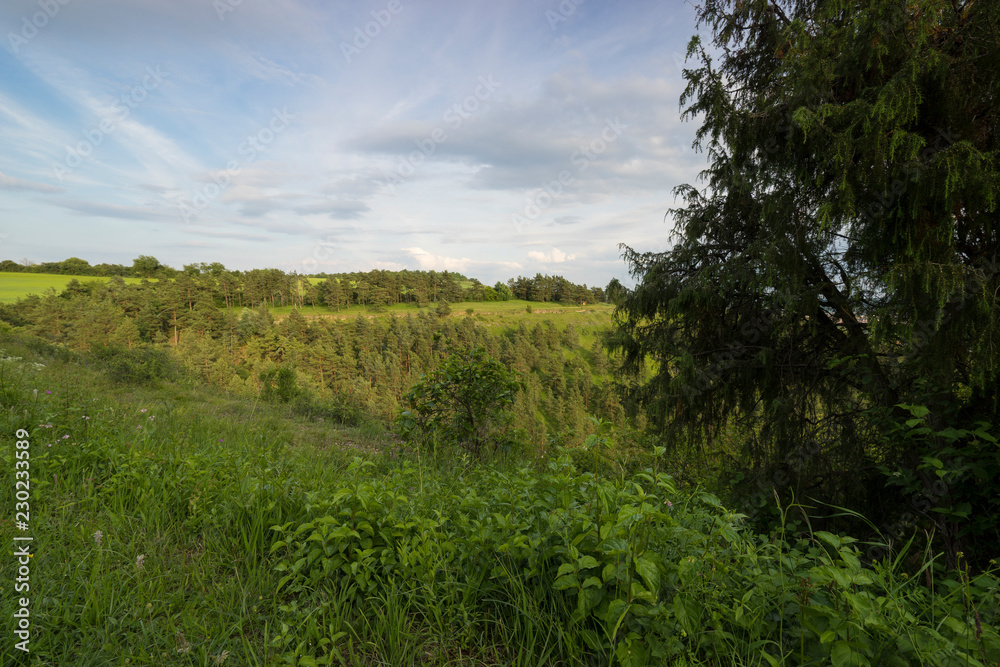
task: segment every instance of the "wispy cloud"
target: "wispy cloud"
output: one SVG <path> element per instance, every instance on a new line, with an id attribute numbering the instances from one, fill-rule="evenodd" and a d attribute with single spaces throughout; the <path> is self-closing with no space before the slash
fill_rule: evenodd
<path id="1" fill-rule="evenodd" d="M 47 234 L 21 234 L 4 245 L 7 255 L 45 261 L 81 255 L 81 215 L 91 221 L 85 247 L 100 247 L 116 257 L 155 239 L 160 260 L 177 266 L 204 259 L 203 250 L 231 267 L 300 266 L 306 257 L 325 271 L 385 267 L 457 270 L 493 283 L 533 263 L 551 267 L 577 282 L 627 278 L 616 244 L 659 246 L 669 230 L 663 222 L 673 186 L 694 181 L 705 160 L 689 149 L 695 127 L 678 122 L 678 98 L 684 84 L 676 62 L 694 28 L 689 4 L 638 0 L 625 4 L 581 3 L 553 27 L 545 13 L 560 4 L 518 0 L 502 3 L 420 3 L 409 0 L 348 63 L 341 48 L 385 6 L 288 0 L 230 3 L 221 15 L 208 0 L 91 0 L 70 3 L 23 49 L 0 48 L 0 185 L 5 207 Z M 0 26 L 14 26 L 38 4 L 32 0 L 0 3 Z M 263 141 L 276 108 L 296 116 L 283 132 Z M 545 200 L 530 223 L 515 230 L 511 216 Z M 332 239 L 316 258 L 316 239 Z M 206 206 L 193 208 L 195 195 L 206 197 Z M 162 73 L 162 80 L 151 86 L 150 71 Z M 621 130 L 609 141 L 609 124 Z"/>
<path id="2" fill-rule="evenodd" d="M 43 183 L 34 182 L 22 179 L 14 178 L 0 172 L 0 189 L 7 190 L 14 190 L 45 193 L 59 193 L 64 191 L 63 188 Z"/>

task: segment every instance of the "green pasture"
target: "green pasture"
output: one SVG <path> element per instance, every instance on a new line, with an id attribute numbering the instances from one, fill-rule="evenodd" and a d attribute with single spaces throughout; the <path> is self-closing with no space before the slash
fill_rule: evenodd
<path id="1" fill-rule="evenodd" d="M 561 327 L 571 323 L 575 326 L 608 325 L 614 306 L 604 303 L 582 305 L 511 300 L 488 302 L 458 302 L 449 304 L 452 318 L 473 316 L 487 323 L 512 322 L 516 320 L 551 319 Z M 408 314 L 416 315 L 422 312 L 435 313 L 437 305 L 432 303 L 419 307 L 411 303 L 401 303 L 375 310 L 364 306 L 354 306 L 338 309 L 318 305 L 314 307 L 307 305 L 299 310 L 306 318 L 353 319 L 359 316 L 372 317 L 404 317 Z M 291 306 L 271 308 L 271 313 L 279 320 L 289 315 L 295 308 Z M 531 313 L 527 313 L 530 305 Z"/>
<path id="2" fill-rule="evenodd" d="M 76 279 L 82 283 L 97 281 L 98 282 L 105 282 L 111 278 L 105 277 L 81 276 L 9 272 L 0 272 L 0 303 L 12 303 L 21 298 L 33 294 L 42 295 L 49 287 L 61 292 L 71 280 Z M 141 283 L 141 278 L 124 278 L 126 283 Z"/>

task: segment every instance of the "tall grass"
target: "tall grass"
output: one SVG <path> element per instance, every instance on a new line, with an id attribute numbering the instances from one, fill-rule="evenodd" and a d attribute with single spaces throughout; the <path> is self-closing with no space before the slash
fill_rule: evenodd
<path id="1" fill-rule="evenodd" d="M 877 563 L 863 563 L 852 538 L 816 531 L 758 536 L 744 530 L 742 517 L 706 493 L 680 493 L 666 473 L 670 462 L 659 458 L 652 470 L 606 476 L 580 470 L 566 454 L 556 450 L 535 466 L 513 460 L 481 466 L 445 452 L 417 456 L 374 428 L 337 429 L 220 395 L 190 383 L 167 381 L 126 391 L 63 350 L 5 338 L 0 366 L 0 481 L 12 490 L 15 429 L 30 431 L 32 468 L 31 665 L 551 665 L 996 664 L 1000 655 L 996 625 L 1000 588 L 995 573 L 945 572 L 931 553 L 911 568 L 904 549 Z M 0 664 L 25 662 L 10 640 L 0 645 Z M 11 582 L 16 560 L 1 558 L 3 586 Z M 10 620 L 15 601 L 5 595 L 0 610 Z M 14 530 L 5 519 L 0 535 L 9 544 Z"/>

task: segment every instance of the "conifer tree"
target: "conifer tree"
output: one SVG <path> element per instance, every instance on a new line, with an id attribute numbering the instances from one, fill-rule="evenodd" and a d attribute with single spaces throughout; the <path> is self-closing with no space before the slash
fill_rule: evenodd
<path id="1" fill-rule="evenodd" d="M 944 444 L 938 440 L 923 451 L 883 437 L 886 429 L 872 415 L 897 423 L 909 416 L 900 404 L 926 404 L 931 427 L 998 421 L 997 372 L 1000 359 L 1000 227 L 996 205 L 1000 184 L 1000 3 L 971 0 L 873 0 L 864 3 L 787 0 L 705 0 L 698 10 L 699 22 L 712 33 L 712 47 L 691 41 L 683 116 L 701 121 L 696 144 L 710 158 L 702 189 L 682 184 L 670 250 L 658 254 L 624 248 L 636 288 L 607 287 L 618 305 L 614 345 L 634 375 L 628 394 L 645 407 L 653 428 L 677 442 L 706 443 L 728 423 L 739 420 L 750 435 L 741 457 L 767 486 L 789 487 L 871 512 L 885 500 L 879 465 L 898 464 L 918 474 L 921 456 Z M 653 367 L 651 378 L 638 379 L 643 369 Z"/>

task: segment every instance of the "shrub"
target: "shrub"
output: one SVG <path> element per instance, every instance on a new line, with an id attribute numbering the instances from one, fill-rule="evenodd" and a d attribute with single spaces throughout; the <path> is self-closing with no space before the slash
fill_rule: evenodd
<path id="1" fill-rule="evenodd" d="M 111 381 L 122 384 L 144 384 L 159 379 L 170 379 L 176 376 L 176 366 L 170 355 L 166 350 L 149 347 L 126 348 L 114 345 L 102 345 L 93 347 L 92 354 Z"/>
<path id="2" fill-rule="evenodd" d="M 516 372 L 511 371 L 501 362 L 489 356 L 481 347 L 463 351 L 453 351 L 440 366 L 428 375 L 423 375 L 403 399 L 410 409 L 402 412 L 398 420 L 400 430 L 407 439 L 419 438 L 432 446 L 437 443 L 461 446 L 478 455 L 517 444 L 517 435 L 509 430 L 510 414 L 504 410 L 513 404 L 517 394 L 524 386 Z"/>

